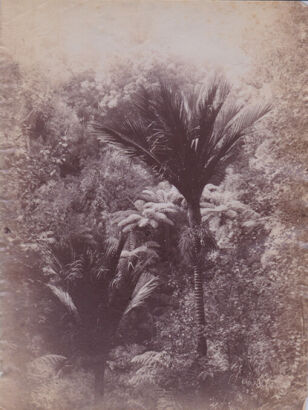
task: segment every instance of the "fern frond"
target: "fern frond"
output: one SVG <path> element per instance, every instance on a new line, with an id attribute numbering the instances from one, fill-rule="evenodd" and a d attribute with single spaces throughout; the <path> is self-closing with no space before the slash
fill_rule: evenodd
<path id="1" fill-rule="evenodd" d="M 163 213 L 159 212 L 155 212 L 154 217 L 159 223 L 160 221 L 169 225 L 174 226 L 174 222 L 170 219 Z"/>
<path id="2" fill-rule="evenodd" d="M 136 223 L 132 223 L 128 225 L 126 225 L 123 229 L 122 227 L 122 232 L 126 234 L 132 232 L 138 224 Z"/>
<path id="3" fill-rule="evenodd" d="M 146 218 L 142 217 L 138 223 L 138 227 L 142 228 L 148 225 L 150 221 L 148 220 L 150 219 Z"/>
<path id="4" fill-rule="evenodd" d="M 146 189 L 142 191 L 139 197 L 142 200 L 149 202 L 158 202 L 158 199 L 155 192 L 148 189 Z"/>
<path id="5" fill-rule="evenodd" d="M 141 212 L 145 204 L 145 201 L 143 199 L 139 199 L 135 201 L 134 204 L 135 207 L 137 211 Z"/>
<path id="6" fill-rule="evenodd" d="M 160 248 L 160 244 L 158 242 L 154 241 L 146 241 L 144 244 L 144 246 L 147 246 L 149 248 Z"/>
<path id="7" fill-rule="evenodd" d="M 137 221 L 139 221 L 141 217 L 139 214 L 133 213 L 132 213 L 124 219 L 119 222 L 118 225 L 120 228 L 124 228 L 124 227 L 133 223 L 137 223 Z"/>
<path id="8" fill-rule="evenodd" d="M 54 367 L 55 366 L 64 361 L 68 359 L 65 356 L 56 354 L 46 354 L 35 359 L 32 363 L 38 364 L 42 364 Z"/>
<path id="9" fill-rule="evenodd" d="M 154 211 L 160 211 L 166 213 L 172 213 L 174 214 L 179 212 L 180 210 L 180 208 L 172 203 L 168 202 L 157 203 L 149 202 L 144 205 L 144 209 L 151 209 Z"/>
<path id="10" fill-rule="evenodd" d="M 157 221 L 153 220 L 150 220 L 150 225 L 155 229 L 157 229 L 159 225 Z"/>
<path id="11" fill-rule="evenodd" d="M 145 366 L 149 368 L 166 367 L 170 367 L 172 360 L 170 354 L 165 351 L 160 352 L 152 351 L 147 351 L 143 353 L 134 357 L 131 362 L 138 365 Z"/>
<path id="12" fill-rule="evenodd" d="M 34 359 L 28 366 L 28 376 L 34 381 L 41 384 L 44 380 L 48 380 L 52 377 L 57 377 L 58 369 L 64 365 L 67 359 L 65 356 L 54 354 L 47 354 Z"/>
<path id="13" fill-rule="evenodd" d="M 131 251 L 126 250 L 122 251 L 121 257 L 126 258 L 130 258 L 142 254 L 148 257 L 153 257 L 157 258 L 158 256 L 157 252 L 145 245 L 143 245 L 136 248 Z"/>

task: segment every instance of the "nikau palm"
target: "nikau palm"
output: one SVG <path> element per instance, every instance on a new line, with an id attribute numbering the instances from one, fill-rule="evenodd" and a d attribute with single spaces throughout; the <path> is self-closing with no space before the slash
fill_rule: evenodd
<path id="1" fill-rule="evenodd" d="M 202 274 L 199 255 L 201 248 L 200 232 L 199 228 L 201 224 L 200 200 L 204 187 L 210 183 L 220 183 L 224 176 L 224 172 L 234 155 L 239 140 L 250 132 L 252 126 L 269 111 L 269 106 L 260 106 L 244 107 L 233 100 L 230 87 L 223 77 L 216 75 L 206 85 L 196 89 L 182 91 L 175 84 L 161 81 L 147 89 L 141 88 L 134 99 L 128 115 L 108 122 L 94 124 L 94 131 L 100 139 L 120 148 L 127 156 L 143 161 L 156 175 L 174 185 L 186 200 L 189 224 L 194 233 L 192 247 L 192 263 L 194 275 L 194 291 L 197 332 L 197 350 L 200 355 L 207 355 L 207 344 L 205 334 L 205 323 Z"/>
<path id="2" fill-rule="evenodd" d="M 66 309 L 72 319 L 70 337 L 75 338 L 72 346 L 75 352 L 84 357 L 91 356 L 94 361 L 94 367 L 96 390 L 98 397 L 103 393 L 105 364 L 121 322 L 134 309 L 143 305 L 158 286 L 158 280 L 151 272 L 151 266 L 156 255 L 148 251 L 148 247 L 145 245 L 134 250 L 127 250 L 127 235 L 122 235 L 119 240 L 107 241 L 105 237 L 97 234 L 94 241 L 88 244 L 84 237 L 72 238 L 69 242 L 65 242 L 44 250 L 45 258 L 51 279 L 47 286 L 57 299 Z"/>

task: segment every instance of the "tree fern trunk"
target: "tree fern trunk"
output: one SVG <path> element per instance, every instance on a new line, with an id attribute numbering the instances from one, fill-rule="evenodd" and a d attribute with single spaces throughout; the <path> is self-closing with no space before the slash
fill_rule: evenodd
<path id="1" fill-rule="evenodd" d="M 169 262 L 170 254 L 170 226 L 166 224 L 165 223 L 164 230 L 164 234 L 165 252 L 165 257 Z"/>
<path id="2" fill-rule="evenodd" d="M 194 290 L 195 313 L 196 317 L 197 337 L 197 353 L 205 357 L 207 353 L 207 343 L 205 335 L 205 319 L 204 308 L 203 285 L 202 274 L 199 257 L 200 252 L 201 248 L 200 238 L 198 234 L 198 229 L 201 224 L 201 217 L 200 208 L 199 204 L 188 204 L 188 216 L 190 227 L 193 228 L 193 239 L 192 262 L 193 268 Z"/>

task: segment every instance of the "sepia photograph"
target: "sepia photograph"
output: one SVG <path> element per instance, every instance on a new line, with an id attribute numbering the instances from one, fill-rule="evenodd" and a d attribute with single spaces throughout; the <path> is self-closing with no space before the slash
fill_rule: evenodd
<path id="1" fill-rule="evenodd" d="M 308 103 L 307 35 L 308 1 L 186 0 L 2 0 L 0 8 L 0 410 L 308 410 L 308 277 L 307 107 Z"/>

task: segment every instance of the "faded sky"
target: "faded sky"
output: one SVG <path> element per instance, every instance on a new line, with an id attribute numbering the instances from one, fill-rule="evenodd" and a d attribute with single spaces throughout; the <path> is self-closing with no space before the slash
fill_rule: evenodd
<path id="1" fill-rule="evenodd" d="M 277 22 L 283 7 L 283 2 L 215 1 L 194 2 L 190 1 L 134 1 L 129 2 L 89 0 L 8 0 L 2 2 L 1 18 L 2 42 L 12 56 L 24 67 L 40 67 L 53 78 L 60 78 L 68 70 L 79 71 L 90 68 L 102 70 L 119 56 L 137 57 L 156 50 L 165 53 L 173 53 L 198 63 L 210 61 L 214 65 L 223 66 L 236 75 L 245 71 L 253 61 L 260 47 L 260 39 L 265 31 L 273 31 L 273 36 L 277 35 Z"/>

